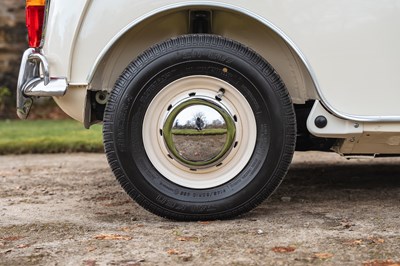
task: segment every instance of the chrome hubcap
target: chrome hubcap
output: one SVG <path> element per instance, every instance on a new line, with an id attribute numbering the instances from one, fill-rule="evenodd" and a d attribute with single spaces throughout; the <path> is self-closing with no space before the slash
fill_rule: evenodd
<path id="1" fill-rule="evenodd" d="M 236 129 L 234 119 L 222 104 L 212 98 L 191 96 L 193 97 L 178 103 L 170 109 L 163 127 L 163 135 L 165 144 L 172 157 L 180 163 L 192 169 L 202 169 L 212 167 L 219 164 L 229 153 L 233 147 L 235 139 Z"/>
<path id="2" fill-rule="evenodd" d="M 217 187 L 231 180 L 243 170 L 252 156 L 256 142 L 257 127 L 253 111 L 246 99 L 234 86 L 220 79 L 208 76 L 196 75 L 182 78 L 172 82 L 160 90 L 149 105 L 144 119 L 142 137 L 147 156 L 153 165 L 161 175 L 178 185 L 189 188 L 202 189 Z"/>

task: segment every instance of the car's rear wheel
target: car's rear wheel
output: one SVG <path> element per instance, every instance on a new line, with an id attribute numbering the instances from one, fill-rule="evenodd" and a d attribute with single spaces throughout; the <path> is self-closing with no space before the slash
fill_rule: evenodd
<path id="1" fill-rule="evenodd" d="M 104 140 L 107 157 L 115 175 L 129 195 L 145 208 L 161 216 L 181 220 L 204 220 L 229 218 L 251 210 L 274 191 L 286 173 L 292 157 L 295 144 L 295 119 L 292 104 L 285 86 L 270 65 L 257 54 L 237 42 L 213 35 L 188 35 L 165 41 L 149 49 L 129 65 L 117 82 L 106 107 L 104 119 Z"/>

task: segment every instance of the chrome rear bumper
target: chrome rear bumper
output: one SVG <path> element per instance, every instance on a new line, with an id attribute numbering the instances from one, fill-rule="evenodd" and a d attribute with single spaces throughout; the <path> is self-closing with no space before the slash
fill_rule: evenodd
<path id="1" fill-rule="evenodd" d="M 32 48 L 28 48 L 24 53 L 22 58 L 17 87 L 17 114 L 19 118 L 24 119 L 28 117 L 30 109 L 33 103 L 33 97 L 43 97 L 62 96 L 66 93 L 68 86 L 66 78 L 56 78 L 50 76 L 49 67 L 47 60 L 41 53 Z"/>

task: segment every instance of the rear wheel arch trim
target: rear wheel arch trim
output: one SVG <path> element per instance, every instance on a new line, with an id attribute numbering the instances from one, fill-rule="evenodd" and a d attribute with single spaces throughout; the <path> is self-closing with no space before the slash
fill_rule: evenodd
<path id="1" fill-rule="evenodd" d="M 87 82 L 91 84 L 96 74 L 97 69 L 110 50 L 125 34 L 138 25 L 148 19 L 158 14 L 184 8 L 204 6 L 206 8 L 219 8 L 245 15 L 259 22 L 269 28 L 283 40 L 296 54 L 304 65 L 308 73 L 315 88 L 317 94 L 323 103 L 325 101 L 314 71 L 304 54 L 291 38 L 285 34 L 282 30 L 270 21 L 258 15 L 247 9 L 233 5 L 219 2 L 201 1 L 189 1 L 184 3 L 174 4 L 167 5 L 154 10 L 134 20 L 117 33 L 107 44 L 98 55 L 87 77 Z M 334 111 L 328 103 L 327 108 L 339 116 L 341 116 L 338 112 Z"/>
<path id="2" fill-rule="evenodd" d="M 294 51 L 301 61 L 309 75 L 317 96 L 317 98 L 326 109 L 334 115 L 342 119 L 360 122 L 400 122 L 400 116 L 363 116 L 344 113 L 337 109 L 329 103 L 322 90 L 317 79 L 317 77 L 310 63 L 303 52 L 301 50 L 290 37 L 285 34 L 280 28 L 267 19 L 244 8 L 229 4 L 219 2 L 201 1 L 190 1 L 183 3 L 167 5 L 154 10 L 134 20 L 126 26 L 114 36 L 100 52 L 88 74 L 86 83 L 91 84 L 98 68 L 112 46 L 126 33 L 142 22 L 158 14 L 183 8 L 197 7 L 201 6 L 213 8 L 219 8 L 234 11 L 238 13 L 243 14 L 259 22 L 269 28 L 275 33 Z"/>

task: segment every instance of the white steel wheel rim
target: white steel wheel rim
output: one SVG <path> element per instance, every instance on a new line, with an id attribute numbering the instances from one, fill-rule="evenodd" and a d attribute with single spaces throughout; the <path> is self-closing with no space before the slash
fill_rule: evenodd
<path id="1" fill-rule="evenodd" d="M 219 186 L 229 181 L 239 174 L 245 167 L 249 161 L 253 153 L 256 143 L 256 121 L 251 107 L 243 95 L 234 87 L 228 83 L 220 79 L 210 76 L 196 75 L 182 78 L 175 81 L 166 86 L 157 94 L 149 105 L 146 111 L 143 123 L 142 135 L 144 147 L 147 155 L 150 161 L 157 171 L 167 179 L 180 186 L 195 189 L 205 189 Z M 225 92 L 220 103 L 235 119 L 236 131 L 235 144 L 229 153 L 219 165 L 201 169 L 192 169 L 173 159 L 170 155 L 162 134 L 162 128 L 168 116 L 168 109 L 193 96 L 198 97 L 214 99 L 222 87 Z"/>

